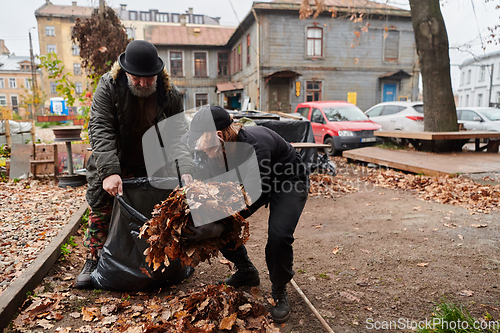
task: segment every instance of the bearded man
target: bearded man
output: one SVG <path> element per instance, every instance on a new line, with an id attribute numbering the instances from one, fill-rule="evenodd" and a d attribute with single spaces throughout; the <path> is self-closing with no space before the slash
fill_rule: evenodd
<path id="1" fill-rule="evenodd" d="M 91 210 L 88 228 L 85 237 L 84 245 L 90 249 L 90 253 L 82 271 L 76 280 L 75 287 L 82 289 L 94 288 L 90 276 L 97 266 L 100 252 L 107 238 L 115 195 L 123 195 L 122 179 L 148 176 L 143 155 L 142 138 L 146 131 L 162 120 L 183 112 L 182 98 L 176 87 L 172 84 L 154 45 L 146 41 L 137 40 L 130 43 L 109 72 L 103 75 L 96 89 L 92 103 L 89 125 L 89 137 L 92 150 L 92 154 L 87 164 L 87 179 L 89 184 L 86 197 Z M 173 117 L 178 119 L 179 140 L 168 144 L 181 162 L 178 166 L 183 183 L 191 183 L 194 170 L 190 153 L 186 145 L 179 139 L 187 130 L 188 126 L 184 117 Z M 193 270 L 185 270 L 185 274 L 189 275 Z"/>

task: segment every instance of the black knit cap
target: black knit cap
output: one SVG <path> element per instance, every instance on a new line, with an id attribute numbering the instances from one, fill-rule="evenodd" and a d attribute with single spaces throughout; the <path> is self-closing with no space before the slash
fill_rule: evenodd
<path id="1" fill-rule="evenodd" d="M 123 70 L 132 75 L 142 77 L 149 77 L 158 75 L 163 70 L 164 62 L 159 57 L 155 46 L 149 42 L 141 40 L 134 40 L 128 44 L 124 53 L 123 53 L 118 57 L 118 61 Z"/>
<path id="2" fill-rule="evenodd" d="M 219 106 L 205 106 L 195 113 L 190 125 L 189 136 L 189 146 L 194 148 L 195 143 L 204 133 L 209 132 L 213 132 L 224 129 L 233 123 L 230 114 L 226 110 Z"/>

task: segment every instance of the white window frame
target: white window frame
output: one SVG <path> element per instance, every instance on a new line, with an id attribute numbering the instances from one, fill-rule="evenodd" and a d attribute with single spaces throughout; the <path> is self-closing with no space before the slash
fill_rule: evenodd
<path id="1" fill-rule="evenodd" d="M 208 51 L 193 51 L 192 55 L 193 57 L 193 77 L 196 78 L 205 78 L 202 76 L 195 76 L 196 70 L 195 63 L 196 65 L 195 53 L 205 53 L 206 55 L 206 68 L 207 74 L 206 72 L 206 77 L 210 77 L 209 64 L 209 55 Z"/>
<path id="2" fill-rule="evenodd" d="M 14 108 L 14 107 L 19 108 L 20 104 L 19 106 L 19 98 L 17 94 L 10 94 L 11 107 Z M 16 98 L 16 100 L 17 104 L 15 105 L 13 104 L 13 100 L 11 99 Z"/>
<path id="3" fill-rule="evenodd" d="M 465 71 L 461 71 L 460 83 L 461 87 L 464 83 L 465 73 Z"/>
<path id="4" fill-rule="evenodd" d="M 82 94 L 83 92 L 83 84 L 80 82 L 75 82 L 75 93 L 78 94 Z M 79 88 L 81 89 L 78 89 Z M 81 91 L 78 91 L 79 90 Z"/>
<path id="5" fill-rule="evenodd" d="M 74 75 L 80 75 L 82 74 L 81 65 L 80 63 L 74 63 L 73 65 L 73 69 Z"/>
<path id="6" fill-rule="evenodd" d="M 198 94 L 202 94 L 207 95 L 207 105 L 210 105 L 210 94 L 207 92 L 195 92 L 193 93 L 194 97 L 194 108 L 196 109 L 197 105 L 196 107 L 196 99 L 197 101 L 196 96 Z"/>
<path id="7" fill-rule="evenodd" d="M 182 55 L 182 76 L 180 76 L 181 77 L 185 77 L 185 60 L 186 60 L 184 51 L 178 50 L 170 50 L 168 53 L 168 65 L 170 75 L 171 73 L 171 61 L 170 63 L 171 56 L 171 52 L 178 53 L 180 52 Z M 174 77 L 179 77 L 179 76 L 171 76 Z"/>
<path id="8" fill-rule="evenodd" d="M 49 89 L 51 94 L 55 94 L 57 93 L 56 89 L 57 85 L 55 82 L 49 82 Z M 54 90 L 51 89 L 54 88 Z"/>
<path id="9" fill-rule="evenodd" d="M 134 27 L 126 27 L 126 31 L 128 39 L 135 39 L 136 33 L 136 28 Z"/>
<path id="10" fill-rule="evenodd" d="M 477 107 L 481 107 L 482 106 L 483 98 L 483 94 L 478 94 L 477 97 Z"/>
<path id="11" fill-rule="evenodd" d="M 55 44 L 47 44 L 47 54 L 51 52 L 55 52 L 53 53 L 57 54 L 57 48 Z M 53 49 L 53 51 L 50 50 Z"/>
<path id="12" fill-rule="evenodd" d="M 5 88 L 5 79 L 2 77 L 0 77 L 0 88 Z"/>
<path id="13" fill-rule="evenodd" d="M 469 94 L 466 94 L 465 97 L 465 103 L 464 107 L 468 107 L 469 105 L 470 98 Z"/>
<path id="14" fill-rule="evenodd" d="M 484 65 L 483 64 L 480 68 L 479 82 L 483 82 L 485 79 L 485 72 L 486 66 Z"/>
<path id="15" fill-rule="evenodd" d="M 0 106 L 6 106 L 8 105 L 7 100 L 7 95 L 5 94 L 0 94 Z M 4 101 L 4 103 L 1 102 Z"/>
<path id="16" fill-rule="evenodd" d="M 25 88 L 27 89 L 31 89 L 31 83 L 32 79 L 30 78 L 25 78 Z"/>
<path id="17" fill-rule="evenodd" d="M 55 27 L 50 25 L 46 25 L 45 28 L 45 35 L 48 36 L 56 36 L 55 31 Z"/>
<path id="18" fill-rule="evenodd" d="M 8 79 L 9 85 L 8 83 L 9 88 L 17 88 L 17 79 L 15 78 L 10 78 Z M 15 80 L 12 82 L 15 84 L 11 85 L 11 80 Z"/>
<path id="19" fill-rule="evenodd" d="M 472 70 L 470 69 L 468 69 L 467 75 L 467 79 L 466 84 L 470 84 L 471 82 L 471 74 Z"/>
<path id="20" fill-rule="evenodd" d="M 496 96 L 496 103 L 500 103 L 500 91 L 497 91 Z"/>
<path id="21" fill-rule="evenodd" d="M 80 54 L 80 49 L 78 45 L 77 44 L 73 44 L 72 47 L 72 55 L 75 56 L 79 56 Z"/>

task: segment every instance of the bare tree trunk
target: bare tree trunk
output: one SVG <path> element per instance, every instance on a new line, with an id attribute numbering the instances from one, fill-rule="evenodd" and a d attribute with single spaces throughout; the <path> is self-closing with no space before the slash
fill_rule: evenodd
<path id="1" fill-rule="evenodd" d="M 101 21 L 104 21 L 105 9 L 105 4 L 104 0 L 99 0 L 99 12 Z"/>
<path id="2" fill-rule="evenodd" d="M 440 8 L 439 0 L 409 0 L 416 43 L 417 52 L 419 57 L 423 86 L 423 98 L 425 110 L 424 125 L 425 131 L 445 132 L 450 131 L 458 131 L 457 117 L 455 104 L 451 84 L 449 50 L 449 46 L 447 32 Z"/>

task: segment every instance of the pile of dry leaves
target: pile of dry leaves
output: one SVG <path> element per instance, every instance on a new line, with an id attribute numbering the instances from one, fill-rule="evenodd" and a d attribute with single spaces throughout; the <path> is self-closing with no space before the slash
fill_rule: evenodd
<path id="1" fill-rule="evenodd" d="M 52 181 L 27 179 L 16 181 L 0 182 L 0 294 L 17 277 L 21 275 L 24 270 L 46 247 L 50 242 L 67 223 L 72 215 L 76 212 L 85 201 L 85 187 L 63 189 L 58 187 L 56 183 Z"/>
<path id="2" fill-rule="evenodd" d="M 269 319 L 267 310 L 264 304 L 264 300 L 257 288 L 253 288 L 251 293 L 237 291 L 233 287 L 222 285 L 210 285 L 190 291 L 188 295 L 170 295 L 163 298 L 154 297 L 148 298 L 142 303 L 132 304 L 127 298 L 100 298 L 95 301 L 95 307 L 83 307 L 80 312 L 72 312 L 69 316 L 89 323 L 76 330 L 82 332 L 171 332 L 202 333 L 217 332 L 222 330 L 232 332 L 281 332 Z M 64 318 L 63 312 L 67 302 L 65 295 L 61 293 L 47 293 L 28 299 L 26 307 L 14 321 L 17 330 L 24 331 L 38 327 L 53 329 L 56 323 Z M 70 332 L 73 327 L 57 327 L 56 332 Z"/>
<path id="3" fill-rule="evenodd" d="M 155 270 L 159 269 L 162 265 L 169 266 L 169 259 L 175 259 L 180 258 L 184 265 L 195 267 L 201 262 L 217 256 L 220 248 L 229 242 L 234 242 L 236 247 L 246 242 L 249 237 L 249 224 L 238 212 L 246 207 L 244 197 L 241 186 L 234 183 L 220 183 L 216 182 L 206 183 L 196 181 L 183 188 L 174 190 L 168 198 L 160 204 L 155 206 L 153 217 L 141 228 L 140 237 L 145 238 L 150 246 L 145 252 L 147 263 Z M 212 221 L 218 221 L 225 225 L 225 230 L 220 237 L 212 238 L 196 243 L 188 240 L 181 234 L 190 232 L 185 226 L 190 225 L 194 226 L 193 218 L 198 219 L 208 219 Z"/>
<path id="4" fill-rule="evenodd" d="M 341 194 L 357 192 L 357 188 L 350 185 L 344 180 L 342 176 L 334 176 L 327 174 L 320 174 L 314 173 L 309 176 L 310 182 L 309 195 L 314 196 L 320 196 L 332 198 Z"/>
<path id="5" fill-rule="evenodd" d="M 449 176 L 439 177 L 422 176 L 420 175 L 406 174 L 392 170 L 375 172 L 360 180 L 372 182 L 379 186 L 395 189 L 415 190 L 421 199 L 430 200 L 445 204 L 450 204 L 463 207 L 470 210 L 480 212 L 487 212 L 498 209 L 500 202 L 500 185 L 493 186 L 487 185 L 482 185 L 470 179 L 461 176 L 453 177 Z"/>

